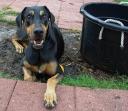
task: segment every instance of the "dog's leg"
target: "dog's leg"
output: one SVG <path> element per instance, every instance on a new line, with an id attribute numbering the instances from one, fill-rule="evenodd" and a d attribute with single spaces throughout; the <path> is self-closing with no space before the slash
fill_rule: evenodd
<path id="1" fill-rule="evenodd" d="M 27 48 L 28 44 L 27 46 L 27 43 L 24 42 L 22 43 L 24 48 Z"/>
<path id="2" fill-rule="evenodd" d="M 57 68 L 57 62 L 56 61 L 52 61 L 54 62 L 49 62 L 51 63 L 47 64 L 45 71 L 47 73 L 51 75 L 51 76 L 54 75 L 55 75 Z"/>
<path id="3" fill-rule="evenodd" d="M 55 107 L 55 106 L 57 103 L 57 98 L 55 89 L 56 89 L 57 84 L 61 78 L 62 76 L 61 75 L 63 72 L 63 70 L 61 66 L 59 64 L 59 66 L 62 71 L 61 72 L 56 70 L 59 68 L 57 68 L 57 64 L 54 63 L 54 66 L 53 63 L 52 63 L 48 65 L 49 68 L 46 70 L 53 73 L 54 71 L 54 75 L 55 74 L 54 70 L 55 71 L 58 73 L 52 77 L 48 79 L 47 83 L 47 87 L 46 91 L 44 95 L 44 104 L 46 108 L 51 108 Z M 49 65 L 50 66 L 52 67 L 50 69 Z"/>
<path id="4" fill-rule="evenodd" d="M 23 52 L 24 47 L 18 42 L 18 37 L 16 35 L 12 37 L 12 42 L 16 49 L 16 52 L 20 53 L 24 53 Z"/>
<path id="5" fill-rule="evenodd" d="M 47 83 L 47 87 L 46 91 L 44 95 L 44 104 L 46 108 L 53 108 L 57 103 L 57 98 L 55 89 L 57 85 L 58 81 L 59 83 L 58 74 L 56 74 L 56 75 L 52 77 L 49 79 L 48 79 Z"/>
<path id="6" fill-rule="evenodd" d="M 36 78 L 33 74 L 32 76 L 32 72 L 28 69 L 29 68 L 23 67 L 24 79 L 26 81 L 36 81 Z"/>

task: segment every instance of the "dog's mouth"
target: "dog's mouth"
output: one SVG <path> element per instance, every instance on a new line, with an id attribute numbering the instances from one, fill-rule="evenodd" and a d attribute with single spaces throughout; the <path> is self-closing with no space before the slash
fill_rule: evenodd
<path id="1" fill-rule="evenodd" d="M 45 40 L 34 40 L 33 42 L 35 46 L 42 46 L 42 45 L 44 41 Z"/>
<path id="2" fill-rule="evenodd" d="M 41 49 L 43 46 L 44 40 L 42 39 L 35 39 L 31 42 L 33 43 L 33 47 L 36 49 Z"/>

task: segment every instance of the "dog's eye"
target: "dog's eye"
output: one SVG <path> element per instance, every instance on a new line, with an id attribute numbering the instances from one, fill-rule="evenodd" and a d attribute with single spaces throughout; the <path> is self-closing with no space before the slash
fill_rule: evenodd
<path id="1" fill-rule="evenodd" d="M 29 19 L 33 16 L 29 14 L 27 17 Z"/>
<path id="2" fill-rule="evenodd" d="M 45 14 L 41 16 L 43 17 L 42 18 L 44 19 L 48 16 Z"/>

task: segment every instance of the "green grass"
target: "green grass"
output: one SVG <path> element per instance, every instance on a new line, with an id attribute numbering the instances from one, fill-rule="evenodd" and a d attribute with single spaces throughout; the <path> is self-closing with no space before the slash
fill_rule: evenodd
<path id="1" fill-rule="evenodd" d="M 0 12 L 0 16 L 7 16 L 5 15 L 17 16 L 19 13 L 12 10 L 1 10 Z"/>
<path id="2" fill-rule="evenodd" d="M 4 78 L 17 80 L 21 80 L 23 78 L 19 76 L 14 76 L 10 74 L 4 72 L 0 72 L 0 78 Z"/>
<path id="3" fill-rule="evenodd" d="M 15 20 L 12 20 L 7 17 L 8 16 L 16 17 L 19 13 L 14 11 L 10 8 L 2 8 L 4 9 L 0 10 L 0 22 L 2 23 L 6 23 L 10 25 L 15 25 L 15 23 L 16 25 Z"/>
<path id="4" fill-rule="evenodd" d="M 74 75 L 70 76 L 71 75 L 63 76 L 65 77 L 61 80 L 60 84 L 65 85 L 75 86 L 84 87 L 93 88 L 97 88 L 112 89 L 123 89 L 128 90 L 128 77 L 126 76 L 121 76 L 121 78 L 120 79 L 116 79 L 102 80 L 97 79 L 92 76 L 88 74 L 79 74 L 81 75 L 76 75 L 72 76 Z M 0 73 L 0 78 L 5 78 L 17 80 L 22 80 L 22 77 L 20 76 L 14 76 L 7 73 L 1 72 Z"/>
<path id="5" fill-rule="evenodd" d="M 85 87 L 94 88 L 100 88 L 115 89 L 128 89 L 128 78 L 124 78 L 123 76 L 120 80 L 113 79 L 107 80 L 99 80 L 90 75 L 86 74 L 79 74 L 81 75 L 73 76 L 66 76 L 62 79 L 61 84 L 75 86 Z"/>
<path id="6" fill-rule="evenodd" d="M 117 2 L 128 2 L 128 0 L 114 0 Z"/>

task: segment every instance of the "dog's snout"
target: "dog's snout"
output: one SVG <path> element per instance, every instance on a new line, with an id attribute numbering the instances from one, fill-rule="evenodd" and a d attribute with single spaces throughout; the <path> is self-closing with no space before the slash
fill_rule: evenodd
<path id="1" fill-rule="evenodd" d="M 34 34 L 38 35 L 43 34 L 43 30 L 39 28 L 38 28 L 34 30 Z"/>

